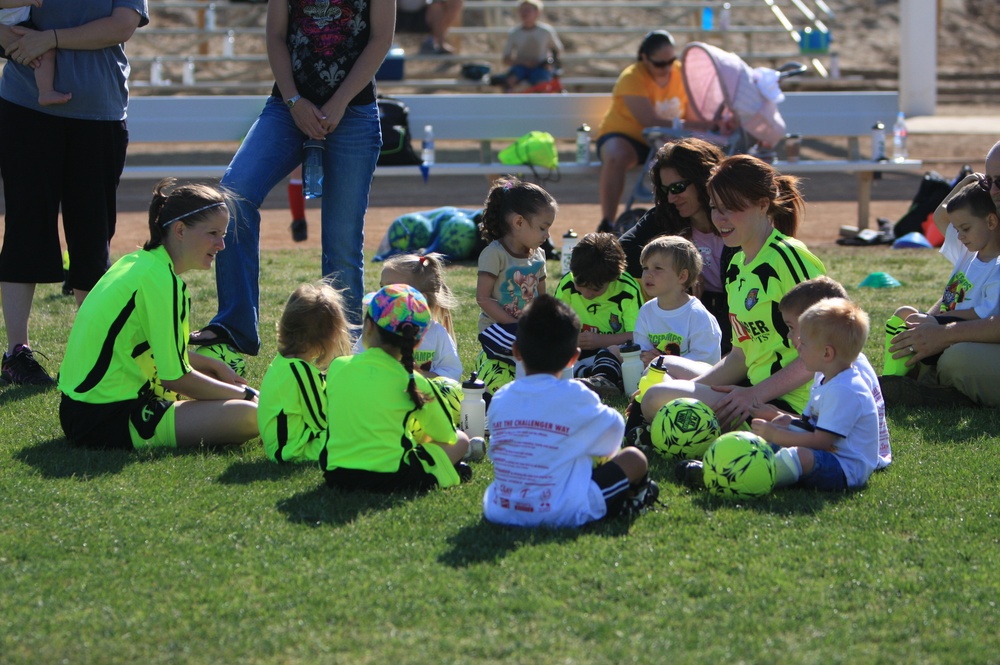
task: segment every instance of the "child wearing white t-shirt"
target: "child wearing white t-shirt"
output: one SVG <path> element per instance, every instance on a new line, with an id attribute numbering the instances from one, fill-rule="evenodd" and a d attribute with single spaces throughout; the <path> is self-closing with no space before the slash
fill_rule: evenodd
<path id="1" fill-rule="evenodd" d="M 674 355 L 713 365 L 721 359 L 721 329 L 716 319 L 699 300 L 688 292 L 698 280 L 702 265 L 702 255 L 691 241 L 679 236 L 660 236 L 643 247 L 640 260 L 643 269 L 641 283 L 648 300 L 640 309 L 633 334 L 634 341 L 640 346 L 643 363 L 647 365 L 659 355 Z"/>
<path id="2" fill-rule="evenodd" d="M 526 376 L 504 386 L 494 395 L 488 413 L 491 436 L 489 451 L 496 476 L 483 497 L 484 517 L 491 522 L 514 526 L 578 526 L 610 516 L 636 515 L 657 500 L 658 486 L 648 479 L 646 456 L 635 447 L 620 448 L 624 426 L 623 417 L 615 410 L 602 404 L 598 396 L 578 381 L 560 379 L 563 370 L 574 363 L 580 351 L 577 344 L 581 323 L 571 307 L 548 295 L 540 294 L 526 306 L 519 320 L 513 354 L 524 366 Z"/>
<path id="3" fill-rule="evenodd" d="M 38 100 L 39 105 L 46 106 L 65 104 L 72 98 L 72 94 L 60 92 L 54 89 L 56 53 L 58 46 L 58 34 L 57 29 L 51 30 L 56 47 L 44 53 L 37 59 L 38 67 L 34 69 L 34 76 L 39 95 Z M 0 0 L 0 24 L 11 26 L 25 24 L 29 27 L 33 27 L 30 22 L 30 11 L 32 6 L 41 7 L 41 0 Z M 32 63 L 20 63 L 28 66 Z"/>
<path id="4" fill-rule="evenodd" d="M 893 357 L 888 352 L 893 337 L 926 316 L 933 316 L 941 323 L 963 320 L 984 319 L 1000 312 L 1000 217 L 984 181 L 974 173 L 961 181 L 938 207 L 934 214 L 934 222 L 946 239 L 940 251 L 954 266 L 941 298 L 926 314 L 920 313 L 914 306 L 899 307 L 886 324 L 886 351 L 883 375 L 906 375 L 914 368 L 906 363 L 910 354 Z M 921 360 L 924 365 L 936 365 L 939 354 Z"/>

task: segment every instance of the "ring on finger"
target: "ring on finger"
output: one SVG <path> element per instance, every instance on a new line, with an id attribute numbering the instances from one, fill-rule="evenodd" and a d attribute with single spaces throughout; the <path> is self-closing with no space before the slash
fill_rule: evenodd
<path id="1" fill-rule="evenodd" d="M 910 353 L 912 354 L 915 353 L 915 350 L 913 346 L 911 344 L 908 348 Z"/>

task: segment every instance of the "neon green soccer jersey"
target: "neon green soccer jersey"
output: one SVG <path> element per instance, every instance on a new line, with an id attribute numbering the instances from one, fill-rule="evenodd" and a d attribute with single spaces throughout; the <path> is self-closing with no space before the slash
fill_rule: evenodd
<path id="1" fill-rule="evenodd" d="M 585 299 L 574 286 L 572 271 L 560 280 L 555 296 L 569 305 L 577 314 L 581 320 L 582 330 L 603 334 L 615 334 L 634 331 L 639 310 L 643 304 L 643 296 L 638 282 L 629 273 L 623 273 L 618 279 L 611 282 L 604 293 L 590 300 Z"/>
<path id="2" fill-rule="evenodd" d="M 724 276 L 733 333 L 733 344 L 740 347 L 745 354 L 749 380 L 754 386 L 797 359 L 797 351 L 787 338 L 788 331 L 783 322 L 779 308 L 779 303 L 787 291 L 797 284 L 825 273 L 823 263 L 799 241 L 773 230 L 764 246 L 752 262 L 745 264 L 746 256 L 741 250 L 732 260 Z M 782 396 L 800 414 L 808 400 L 810 383 Z"/>
<path id="3" fill-rule="evenodd" d="M 92 289 L 82 304 L 70 333 L 64 360 L 60 368 L 59 389 L 74 400 L 95 404 L 104 404 L 137 398 L 149 385 L 148 373 L 135 360 L 148 350 L 152 352 L 156 373 L 161 380 L 176 380 L 191 371 L 187 356 L 190 303 L 185 283 L 174 273 L 172 261 L 163 246 L 150 250 L 142 250 L 126 255 L 117 261 Z"/>
<path id="4" fill-rule="evenodd" d="M 325 381 L 319 369 L 307 361 L 296 358 L 288 358 L 278 355 L 271 363 L 261 384 L 257 418 L 265 453 L 274 462 L 316 462 L 324 445 L 327 425 L 326 408 Z"/>

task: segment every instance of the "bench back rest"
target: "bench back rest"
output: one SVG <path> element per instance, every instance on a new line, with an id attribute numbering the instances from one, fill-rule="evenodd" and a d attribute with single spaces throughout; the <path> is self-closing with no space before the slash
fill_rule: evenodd
<path id="1" fill-rule="evenodd" d="M 567 94 L 518 94 L 395 95 L 410 107 L 410 128 L 419 140 L 427 123 L 433 125 L 436 139 L 453 140 L 511 139 L 533 130 L 546 131 L 558 139 L 572 139 L 580 125 L 587 122 L 595 132 L 611 102 L 611 96 L 606 94 L 571 93 Z M 255 95 L 227 95 L 223 96 L 165 96 L 131 97 L 128 109 L 128 125 L 131 142 L 222 142 L 242 140 L 262 108 L 266 97 Z M 898 110 L 898 92 L 792 92 L 779 107 L 790 132 L 808 136 L 867 136 L 876 120 L 890 128 Z"/>

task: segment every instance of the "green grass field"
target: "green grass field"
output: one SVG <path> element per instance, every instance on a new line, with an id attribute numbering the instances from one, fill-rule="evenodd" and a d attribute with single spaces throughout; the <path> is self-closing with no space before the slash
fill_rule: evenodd
<path id="1" fill-rule="evenodd" d="M 663 505 L 633 522 L 617 521 L 573 531 L 513 530 L 483 523 L 480 499 L 493 474 L 488 461 L 476 465 L 472 484 L 415 497 L 351 495 L 329 491 L 315 467 L 281 468 L 266 461 L 258 441 L 236 449 L 147 454 L 86 451 L 67 446 L 58 427 L 58 392 L 0 387 L 0 590 L 0 663 L 466 663 L 1000 663 L 1000 560 L 998 414 L 986 409 L 889 410 L 895 462 L 858 492 L 837 496 L 787 489 L 758 502 L 726 503 L 674 484 L 668 463 L 653 460 L 652 474 L 661 484 Z M 828 269 L 871 314 L 874 331 L 866 351 L 877 369 L 881 368 L 882 323 L 900 303 L 929 307 L 949 268 L 935 252 L 861 248 L 820 250 Z M 292 251 L 263 256 L 262 355 L 248 362 L 250 382 L 258 384 L 275 349 L 272 329 L 288 292 L 319 273 L 318 257 Z M 39 288 L 32 320 L 33 345 L 48 355 L 47 368 L 56 370 L 74 314 L 72 302 L 53 285 Z M 458 316 L 460 352 L 468 368 L 475 350 L 474 266 L 453 266 L 448 280 L 464 302 Z M 215 295 L 211 273 L 190 274 L 195 324 L 203 325 L 214 311 Z M 853 288 L 872 270 L 886 270 L 904 284 L 888 291 Z M 377 284 L 377 264 L 368 277 Z"/>

